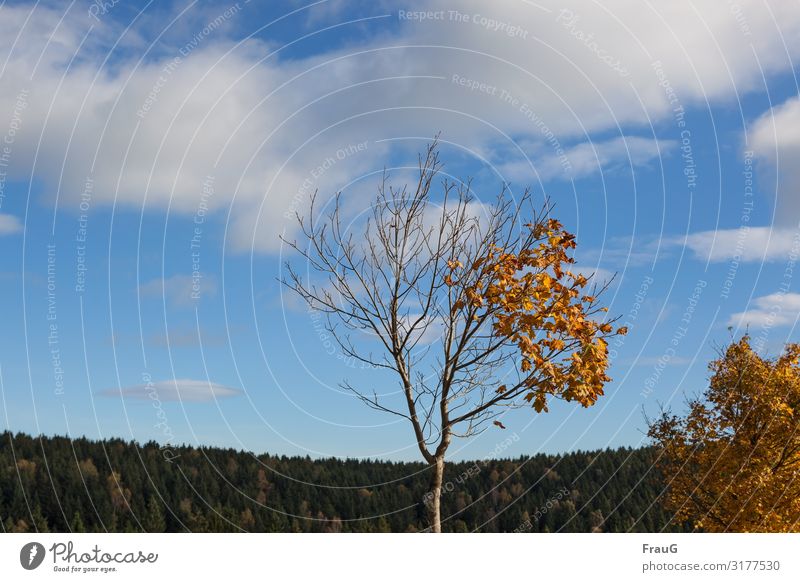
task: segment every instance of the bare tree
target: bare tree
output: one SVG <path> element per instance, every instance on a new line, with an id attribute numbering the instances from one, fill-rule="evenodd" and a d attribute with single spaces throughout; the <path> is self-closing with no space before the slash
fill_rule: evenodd
<path id="1" fill-rule="evenodd" d="M 330 210 L 318 216 L 314 199 L 308 217 L 297 216 L 304 243 L 284 241 L 309 263 L 306 278 L 288 263 L 285 284 L 326 317 L 326 328 L 346 356 L 372 369 L 388 371 L 399 381 L 401 396 L 395 399 L 345 383 L 341 385 L 373 409 L 400 416 L 410 422 L 418 449 L 433 471 L 428 505 L 431 531 L 441 532 L 441 497 L 446 455 L 454 437 L 470 437 L 494 425 L 504 428 L 495 418 L 509 407 L 531 406 L 538 412 L 546 411 L 549 397 L 591 405 L 602 392 L 607 364 L 607 337 L 627 330 L 603 322 L 605 308 L 594 307 L 599 288 L 584 295 L 587 278 L 564 269 L 574 260 L 566 253 L 575 246 L 574 239 L 550 216 L 546 203 L 536 212 L 527 190 L 515 204 L 504 187 L 492 204 L 479 204 L 470 196 L 470 183 L 442 180 L 440 192 L 433 186 L 441 168 L 436 139 L 420 157 L 417 183 L 397 190 L 391 187 L 385 171 L 363 231 L 344 228 L 340 194 L 332 201 Z"/>

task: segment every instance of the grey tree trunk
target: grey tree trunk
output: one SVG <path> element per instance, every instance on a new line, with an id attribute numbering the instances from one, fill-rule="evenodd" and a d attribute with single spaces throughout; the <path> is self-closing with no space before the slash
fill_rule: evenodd
<path id="1" fill-rule="evenodd" d="M 431 484 L 431 497 L 429 505 L 430 523 L 430 531 L 434 533 L 441 533 L 441 499 L 445 461 L 443 456 L 437 456 L 432 465 L 434 472 Z"/>

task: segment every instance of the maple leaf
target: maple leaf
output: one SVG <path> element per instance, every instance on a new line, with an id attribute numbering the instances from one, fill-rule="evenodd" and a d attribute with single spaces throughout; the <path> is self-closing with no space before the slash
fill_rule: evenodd
<path id="1" fill-rule="evenodd" d="M 671 482 L 663 503 L 679 522 L 686 522 L 707 532 L 800 532 L 800 482 L 796 468 L 800 462 L 800 435 L 794 408 L 800 400 L 800 369 L 796 356 L 800 351 L 800 345 L 788 344 L 783 356 L 773 359 L 764 358 L 751 348 L 748 335 L 729 346 L 722 355 L 709 366 L 713 374 L 704 395 L 690 403 L 686 416 L 674 416 L 666 412 L 650 424 L 648 433 L 659 449 L 659 469 Z M 702 475 L 702 487 L 697 486 L 697 475 Z M 713 515 L 707 510 L 713 502 Z"/>

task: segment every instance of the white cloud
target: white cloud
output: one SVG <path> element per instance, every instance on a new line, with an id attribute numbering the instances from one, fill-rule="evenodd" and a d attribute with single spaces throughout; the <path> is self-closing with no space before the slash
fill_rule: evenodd
<path id="1" fill-rule="evenodd" d="M 227 339 L 227 335 L 223 333 L 200 331 L 194 328 L 182 328 L 180 327 L 176 329 L 170 328 L 169 333 L 159 333 L 153 334 L 147 338 L 148 343 L 153 346 L 174 348 L 204 346 L 205 348 L 212 347 L 219 347 L 224 346 Z"/>
<path id="2" fill-rule="evenodd" d="M 779 105 L 772 108 L 756 120 L 749 129 L 748 135 L 749 145 L 758 160 L 759 175 L 766 177 L 765 183 L 770 183 L 775 189 L 774 194 L 776 201 L 776 224 L 785 225 L 796 225 L 800 219 L 800 166 L 796 163 L 800 156 L 800 97 L 796 96 Z"/>
<path id="3" fill-rule="evenodd" d="M 792 254 L 796 255 L 800 254 L 800 231 L 793 229 L 765 227 L 743 227 L 745 228 L 705 231 L 691 234 L 685 237 L 672 239 L 668 242 L 673 245 L 686 244 L 699 259 L 715 262 L 734 260 L 743 262 L 788 260 Z"/>
<path id="4" fill-rule="evenodd" d="M 753 302 L 753 308 L 743 312 L 733 314 L 729 320 L 729 325 L 734 325 L 740 327 L 750 326 L 757 327 L 775 327 L 795 325 L 800 318 L 800 293 L 775 293 L 757 298 Z"/>
<path id="5" fill-rule="evenodd" d="M 633 365 L 650 367 L 655 366 L 675 366 L 688 367 L 688 365 L 692 363 L 692 359 L 687 357 L 673 356 L 675 357 L 667 357 L 663 356 L 644 356 L 632 360 Z"/>
<path id="6" fill-rule="evenodd" d="M 668 155 L 677 144 L 670 140 L 659 140 L 634 136 L 627 136 L 604 141 L 582 143 L 566 149 L 559 155 L 543 146 L 531 151 L 529 160 L 501 163 L 498 167 L 506 179 L 528 183 L 535 179 L 546 180 L 552 179 L 575 180 L 588 177 L 602 171 L 611 171 L 621 168 L 633 168 L 646 165 L 662 156 Z"/>
<path id="7" fill-rule="evenodd" d="M 579 265 L 600 264 L 612 266 L 619 274 L 615 282 L 624 276 L 625 269 L 653 264 L 657 259 L 669 256 L 672 248 L 677 244 L 683 244 L 683 238 L 676 240 L 663 240 L 650 236 L 637 235 L 633 236 L 607 237 L 602 247 L 590 248 L 578 248 L 576 258 Z"/>
<path id="8" fill-rule="evenodd" d="M 144 296 L 162 298 L 174 306 L 183 307 L 194 305 L 204 296 L 215 296 L 217 291 L 216 279 L 207 275 L 202 275 L 198 280 L 189 275 L 175 275 L 165 279 L 153 279 L 139 286 L 139 292 Z"/>
<path id="9" fill-rule="evenodd" d="M 186 402 L 207 402 L 222 398 L 237 396 L 243 394 L 241 390 L 202 380 L 179 379 L 175 380 L 168 380 L 121 388 L 112 388 L 101 391 L 99 394 L 103 396 L 137 400 L 149 400 L 165 402 L 179 401 Z"/>
<path id="10" fill-rule="evenodd" d="M 582 177 L 590 175 L 604 168 L 619 166 L 627 166 L 632 167 L 645 165 L 667 153 L 678 144 L 674 141 L 666 140 L 661 141 L 633 136 L 635 137 L 621 137 L 597 144 L 589 143 L 580 144 L 569 151 L 568 156 L 575 177 Z"/>
<path id="11" fill-rule="evenodd" d="M 7 214 L 0 214 L 0 236 L 14 234 L 22 231 L 23 227 L 19 220 L 16 216 Z"/>
<path id="12" fill-rule="evenodd" d="M 420 348 L 438 342 L 441 338 L 445 330 L 444 323 L 441 319 L 433 317 L 428 317 L 418 324 L 416 328 L 410 337 L 410 343 L 415 345 Z M 408 333 L 412 325 L 414 325 L 419 318 L 420 314 L 409 314 L 401 317 L 399 324 L 404 334 Z"/>
<path id="13" fill-rule="evenodd" d="M 37 151 L 35 174 L 66 208 L 76 208 L 88 176 L 93 177 L 95 205 L 117 203 L 133 209 L 158 208 L 192 216 L 200 206 L 206 176 L 213 175 L 213 195 L 205 201 L 220 217 L 231 211 L 227 232 L 235 250 L 276 251 L 280 232 L 294 224 L 284 214 L 294 208 L 303 210 L 315 187 L 324 197 L 385 164 L 390 145 L 375 140 L 403 136 L 427 138 L 440 129 L 447 139 L 479 151 L 490 143 L 512 148 L 505 136 L 537 146 L 518 155 L 555 150 L 554 139 L 573 154 L 576 172 L 585 175 L 606 163 L 622 163 L 619 139 L 607 135 L 647 131 L 653 122 L 669 119 L 672 109 L 664 85 L 669 84 L 684 106 L 727 99 L 763 86 L 762 74 L 792 70 L 792 60 L 800 56 L 800 11 L 787 1 L 739 0 L 749 37 L 731 12 L 713 3 L 632 3 L 621 0 L 603 2 L 484 3 L 477 0 L 407 2 L 396 8 L 442 10 L 446 20 L 428 22 L 400 21 L 397 31 L 314 56 L 291 60 L 264 42 L 250 40 L 237 45 L 227 35 L 233 27 L 213 31 L 177 64 L 172 55 L 140 57 L 147 48 L 138 34 L 101 69 L 97 69 L 112 43 L 104 18 L 72 62 L 86 30 L 85 9 L 77 8 L 59 25 L 60 11 L 39 6 L 14 5 L 0 7 L 0 62 L 5 62 L 0 93 L 0 111 L 13 111 L 23 88 L 29 91 L 13 150 L 17 179 L 29 177 Z M 471 90 L 451 81 L 455 73 L 498 88 L 494 95 Z M 592 134 L 604 132 L 605 153 L 591 148 Z M 626 75 L 603 63 L 603 55 L 619 58 Z M 632 151 L 634 164 L 651 159 L 655 150 Z M 467 16 L 464 22 L 449 17 L 451 9 Z M 233 18 L 248 19 L 249 5 Z M 368 146 L 351 154 L 349 148 L 360 142 Z M 409 151 L 420 149 L 421 141 L 410 140 Z M 511 25 L 526 34 L 510 36 Z M 493 29 L 488 20 L 509 25 Z M 368 188 L 353 188 L 353 197 Z"/>
<path id="14" fill-rule="evenodd" d="M 605 268 L 582 266 L 579 265 L 571 269 L 573 272 L 581 274 L 588 279 L 591 277 L 590 283 L 599 287 L 609 284 L 618 280 L 617 274 Z"/>

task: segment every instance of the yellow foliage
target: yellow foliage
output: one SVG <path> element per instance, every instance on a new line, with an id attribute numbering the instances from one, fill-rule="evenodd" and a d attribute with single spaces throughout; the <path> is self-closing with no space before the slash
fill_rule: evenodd
<path id="1" fill-rule="evenodd" d="M 727 348 L 725 354 L 711 363 L 712 377 L 703 399 L 692 402 L 688 414 L 681 418 L 665 414 L 650 426 L 649 434 L 661 449 L 660 467 L 671 486 L 664 500 L 669 511 L 673 511 L 677 520 L 691 523 L 696 528 L 712 532 L 800 532 L 800 414 L 796 413 L 800 398 L 800 345 L 788 345 L 784 355 L 774 360 L 762 358 L 750 346 L 747 336 Z"/>
<path id="2" fill-rule="evenodd" d="M 460 281 L 472 281 L 463 288 L 464 302 L 455 303 L 460 307 L 466 305 L 477 311 L 473 319 L 478 320 L 477 310 L 492 314 L 493 334 L 510 339 L 519 351 L 520 370 L 526 375 L 525 385 L 528 391 L 524 398 L 539 412 L 547 411 L 547 399 L 552 396 L 590 407 L 603 393 L 603 384 L 611 379 L 605 374 L 609 363 L 606 338 L 627 332 L 624 328 L 614 330 L 612 323 L 596 322 L 591 316 L 600 310 L 591 308 L 595 297 L 581 293 L 589 282 L 584 276 L 570 272 L 565 267 L 575 262 L 567 253 L 576 246 L 573 235 L 564 230 L 557 220 L 549 219 L 546 224 L 529 225 L 535 242 L 516 253 L 496 246 L 492 247 L 487 255 L 472 263 L 473 273 L 455 272 L 462 266 L 460 262 L 448 261 L 451 271 L 445 278 L 446 284 L 452 287 Z"/>

